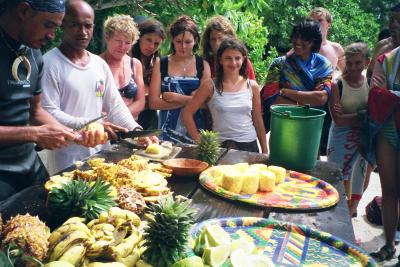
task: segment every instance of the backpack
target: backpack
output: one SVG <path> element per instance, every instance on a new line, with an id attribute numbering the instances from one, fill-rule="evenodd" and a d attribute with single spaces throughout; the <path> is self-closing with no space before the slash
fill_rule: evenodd
<path id="1" fill-rule="evenodd" d="M 378 226 L 382 225 L 382 215 L 381 211 L 382 205 L 382 197 L 380 196 L 375 196 L 372 200 L 372 201 L 368 203 L 366 207 L 365 206 L 366 217 L 368 221 L 369 222 L 373 224 L 380 225 Z"/>

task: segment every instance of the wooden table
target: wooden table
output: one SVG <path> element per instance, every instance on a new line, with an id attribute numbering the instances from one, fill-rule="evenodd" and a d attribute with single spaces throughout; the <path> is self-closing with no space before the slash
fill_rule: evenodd
<path id="1" fill-rule="evenodd" d="M 337 166 L 326 162 L 318 162 L 316 168 L 306 173 L 328 182 L 336 188 L 340 195 L 340 202 L 334 207 L 319 211 L 305 212 L 289 212 L 285 210 L 276 210 L 266 207 L 258 207 L 243 203 L 234 202 L 217 196 L 207 191 L 199 186 L 197 178 L 193 177 L 173 177 L 169 179 L 168 185 L 174 193 L 188 197 L 192 200 L 191 206 L 198 210 L 195 215 L 196 222 L 212 218 L 233 217 L 241 217 L 245 216 L 271 218 L 284 221 L 302 224 L 327 232 L 355 244 L 355 239 L 351 221 L 345 198 L 343 184 L 341 180 L 341 173 Z M 42 186 L 34 186 L 24 190 L 16 195 L 6 203 L 0 205 L 0 210 L 3 214 L 3 218 L 6 219 L 15 214 L 29 212 L 40 217 L 47 222 L 52 221 L 51 215 L 46 211 L 45 204 L 46 193 Z M 241 162 L 256 163 L 268 163 L 268 158 L 266 154 L 251 153 L 243 151 L 221 149 L 218 164 L 233 164 Z M 95 157 L 104 157 L 106 161 L 115 162 L 128 157 L 132 154 L 132 148 L 126 145 L 121 144 L 112 146 L 110 149 L 99 152 Z M 182 150 L 177 157 L 195 158 L 193 151 L 193 146 L 182 146 Z M 72 166 L 63 171 L 69 171 L 77 167 Z"/>

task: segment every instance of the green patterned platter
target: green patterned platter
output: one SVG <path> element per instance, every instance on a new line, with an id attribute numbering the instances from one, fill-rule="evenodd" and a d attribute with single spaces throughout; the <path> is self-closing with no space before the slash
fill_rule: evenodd
<path id="1" fill-rule="evenodd" d="M 312 267 L 342 267 L 349 266 L 353 267 L 358 266 L 376 267 L 379 265 L 374 261 L 361 249 L 328 233 L 319 231 L 306 226 L 273 220 L 253 217 L 243 217 L 241 218 L 234 218 L 212 219 L 198 223 L 191 229 L 191 238 L 194 240 L 205 226 L 209 224 L 219 224 L 225 231 L 229 233 L 232 239 L 243 238 L 255 244 L 258 252 L 268 256 L 276 266 L 289 267 Z M 226 267 L 230 266 L 229 260 L 222 265 Z"/>

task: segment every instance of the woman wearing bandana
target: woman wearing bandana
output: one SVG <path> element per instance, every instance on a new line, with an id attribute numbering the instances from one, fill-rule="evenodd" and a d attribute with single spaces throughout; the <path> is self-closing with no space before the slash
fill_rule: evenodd
<path id="1" fill-rule="evenodd" d="M 0 203 L 16 193 L 31 185 L 42 183 L 49 177 L 34 148 L 35 144 L 46 149 L 55 149 L 67 145 L 67 142 L 75 139 L 75 134 L 68 128 L 61 125 L 41 108 L 41 90 L 38 86 L 38 80 L 41 74 L 42 66 L 42 57 L 39 49 L 49 41 L 54 39 L 56 28 L 60 26 L 64 15 L 64 2 L 59 0 L 36 0 L 22 1 L 14 0 L 12 1 L 1 1 L 0 6 L 0 69 L 0 126 Z"/>

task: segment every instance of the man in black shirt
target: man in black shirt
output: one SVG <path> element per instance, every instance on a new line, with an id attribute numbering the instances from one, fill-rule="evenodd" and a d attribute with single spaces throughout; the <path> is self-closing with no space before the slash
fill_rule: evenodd
<path id="1" fill-rule="evenodd" d="M 64 0 L 0 0 L 0 133 L 0 202 L 6 199 L 17 192 L 31 185 L 42 183 L 49 177 L 34 148 L 35 144 L 45 149 L 56 149 L 66 145 L 70 141 L 75 140 L 75 135 L 72 130 L 60 124 L 41 107 L 41 90 L 38 86 L 38 81 L 40 77 L 43 63 L 41 53 L 39 49 L 49 41 L 54 39 L 56 28 L 61 25 L 64 14 Z"/>

